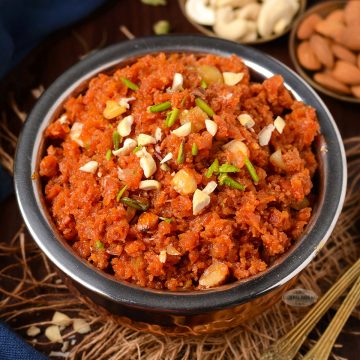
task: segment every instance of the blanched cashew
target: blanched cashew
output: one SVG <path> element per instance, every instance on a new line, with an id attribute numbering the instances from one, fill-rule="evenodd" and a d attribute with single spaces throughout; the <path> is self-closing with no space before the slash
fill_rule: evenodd
<path id="1" fill-rule="evenodd" d="M 216 16 L 214 28 L 215 33 L 221 37 L 231 40 L 236 40 L 241 38 L 247 34 L 248 30 L 248 23 L 246 20 L 235 17 L 235 13 L 231 7 L 221 7 L 216 12 Z"/>
<path id="2" fill-rule="evenodd" d="M 194 21 L 199 24 L 204 25 L 210 26 L 214 25 L 215 21 L 215 10 L 211 7 L 207 5 L 207 1 L 205 0 L 187 0 L 186 4 L 185 5 L 185 10 L 188 16 Z"/>
<path id="3" fill-rule="evenodd" d="M 267 0 L 261 8 L 260 13 L 258 19 L 258 30 L 259 34 L 263 37 L 268 37 L 274 32 L 275 26 L 280 19 L 286 19 L 289 24 L 294 16 L 298 10 L 299 6 L 298 0 Z"/>

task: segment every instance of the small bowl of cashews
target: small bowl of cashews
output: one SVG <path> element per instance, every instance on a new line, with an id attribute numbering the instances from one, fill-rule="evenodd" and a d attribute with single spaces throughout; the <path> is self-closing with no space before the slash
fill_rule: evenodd
<path id="1" fill-rule="evenodd" d="M 179 0 L 179 4 L 182 11 L 185 16 L 192 24 L 196 28 L 205 35 L 218 37 L 246 44 L 257 44 L 267 42 L 279 38 L 290 30 L 291 26 L 304 11 L 306 6 L 306 0 Z"/>

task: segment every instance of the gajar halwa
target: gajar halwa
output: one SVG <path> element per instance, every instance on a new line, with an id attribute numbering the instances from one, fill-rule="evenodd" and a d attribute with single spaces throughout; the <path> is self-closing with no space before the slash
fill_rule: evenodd
<path id="1" fill-rule="evenodd" d="M 44 183 L 44 192 L 48 207 L 57 228 L 77 254 L 98 268 L 123 280 L 145 287 L 174 290 L 210 288 L 239 279 L 244 279 L 263 271 L 299 238 L 311 216 L 311 200 L 312 178 L 318 165 L 311 146 L 319 129 L 315 110 L 294 98 L 284 85 L 282 76 L 276 75 L 260 83 L 251 82 L 249 71 L 240 58 L 234 55 L 227 58 L 213 55 L 173 54 L 159 54 L 141 57 L 131 65 L 120 68 L 112 74 L 100 74 L 92 79 L 85 93 L 67 100 L 61 116 L 48 126 L 44 134 L 49 144 L 46 155 L 42 158 L 39 171 Z"/>

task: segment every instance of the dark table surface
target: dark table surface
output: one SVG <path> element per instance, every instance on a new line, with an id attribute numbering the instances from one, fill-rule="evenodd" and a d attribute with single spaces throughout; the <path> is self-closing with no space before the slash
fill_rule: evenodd
<path id="1" fill-rule="evenodd" d="M 81 56 L 93 49 L 106 46 L 126 40 L 125 36 L 119 29 L 121 25 L 126 26 L 136 37 L 153 34 L 152 27 L 156 21 L 164 19 L 169 20 L 174 33 L 199 33 L 196 29 L 188 22 L 181 12 L 177 0 L 168 0 L 168 5 L 155 7 L 143 5 L 140 0 L 109 0 L 106 4 L 88 17 L 68 28 L 58 31 L 47 38 L 22 61 L 0 84 L 0 108 L 6 112 L 10 126 L 15 133 L 19 131 L 19 126 L 14 113 L 9 107 L 8 102 L 11 93 L 23 111 L 29 111 L 34 102 L 30 90 L 42 85 L 46 88 L 65 70 L 80 60 Z M 344 138 L 360 134 L 360 105 L 342 102 L 320 94 L 332 113 Z M 2 240 L 10 239 L 22 221 L 13 195 L 11 197 L 1 204 L 0 213 L 0 236 Z M 360 330 L 360 321 L 356 319 L 350 319 L 338 341 L 344 346 L 336 351 L 339 355 L 351 360 L 359 358 L 360 350 L 359 336 L 352 335 L 348 333 Z M 279 39 L 269 43 L 256 46 L 256 48 L 273 56 L 292 68 L 288 47 L 288 35 Z M 307 7 L 309 7 L 321 1 L 310 0 Z M 330 314 L 325 321 L 324 326 L 331 316 Z"/>

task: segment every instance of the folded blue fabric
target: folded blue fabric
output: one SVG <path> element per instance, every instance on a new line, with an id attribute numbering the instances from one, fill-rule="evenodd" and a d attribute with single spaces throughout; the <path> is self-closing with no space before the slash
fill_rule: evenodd
<path id="1" fill-rule="evenodd" d="M 0 360 L 44 360 L 48 359 L 43 355 L 38 352 L 25 342 L 12 331 L 9 327 L 4 324 L 0 322 Z"/>
<path id="2" fill-rule="evenodd" d="M 13 67 L 35 46 L 46 36 L 55 30 L 64 27 L 85 16 L 107 0 L 0 0 L 0 79 Z M 27 344 L 4 324 L 0 322 L 0 360 L 41 360 L 46 358 Z M 12 182 L 10 176 L 0 167 L 0 202 L 12 192 Z"/>

